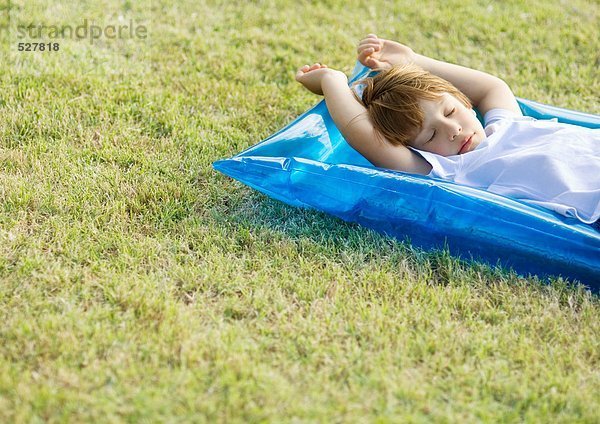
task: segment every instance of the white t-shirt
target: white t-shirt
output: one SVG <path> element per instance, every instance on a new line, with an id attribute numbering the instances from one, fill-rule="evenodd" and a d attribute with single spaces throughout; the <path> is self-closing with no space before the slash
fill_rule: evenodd
<path id="1" fill-rule="evenodd" d="M 600 129 L 590 129 L 558 122 L 554 120 L 539 120 L 529 117 L 518 116 L 508 110 L 494 109 L 486 113 L 484 119 L 487 138 L 474 150 L 465 154 L 446 157 L 427 152 L 418 151 L 432 166 L 431 176 L 482 189 L 550 209 L 568 217 L 574 217 L 586 223 L 592 223 L 600 218 Z"/>

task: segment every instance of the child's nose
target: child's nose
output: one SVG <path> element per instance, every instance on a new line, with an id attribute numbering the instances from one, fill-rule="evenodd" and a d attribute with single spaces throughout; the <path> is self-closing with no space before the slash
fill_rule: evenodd
<path id="1" fill-rule="evenodd" d="M 459 125 L 455 125 L 450 128 L 452 141 L 453 140 L 455 140 L 458 135 L 462 132 L 462 127 Z"/>

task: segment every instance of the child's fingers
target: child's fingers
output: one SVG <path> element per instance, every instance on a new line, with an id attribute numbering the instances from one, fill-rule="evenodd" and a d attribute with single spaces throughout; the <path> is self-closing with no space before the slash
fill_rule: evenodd
<path id="1" fill-rule="evenodd" d="M 377 36 L 373 34 L 369 34 L 368 36 L 362 39 L 359 43 L 359 45 L 370 44 L 375 44 L 377 45 L 381 43 L 381 41 Z"/>
<path id="2" fill-rule="evenodd" d="M 363 62 L 369 59 L 370 57 L 374 52 L 374 51 L 371 47 L 370 49 L 366 49 L 359 52 L 358 56 L 358 60 L 362 62 Z"/>
<path id="3" fill-rule="evenodd" d="M 358 54 L 367 54 L 367 55 L 375 53 L 375 52 L 380 50 L 380 47 L 376 45 L 365 45 L 367 46 L 362 46 L 358 48 L 357 49 Z"/>
<path id="4" fill-rule="evenodd" d="M 313 65 L 303 65 L 302 67 L 298 68 L 295 78 L 299 81 L 306 73 L 319 69 L 327 68 L 327 65 L 318 63 L 314 63 Z"/>
<path id="5" fill-rule="evenodd" d="M 304 65 L 298 69 L 295 77 L 298 82 L 302 76 L 309 70 L 309 65 Z"/>
<path id="6" fill-rule="evenodd" d="M 380 50 L 381 48 L 380 44 L 368 43 L 364 43 L 366 44 L 360 45 L 358 46 L 357 51 L 359 54 L 363 53 L 367 54 L 371 54 L 375 52 Z"/>
<path id="7" fill-rule="evenodd" d="M 372 39 L 377 40 L 378 38 L 378 36 L 374 34 L 369 34 L 363 38 L 362 41 L 367 40 L 374 40 Z"/>
<path id="8" fill-rule="evenodd" d="M 381 43 L 380 43 L 376 40 L 368 40 L 363 43 L 359 45 L 359 48 L 365 49 L 366 48 L 379 48 Z"/>
<path id="9" fill-rule="evenodd" d="M 385 66 L 386 65 L 382 62 L 373 58 L 368 58 L 367 61 L 367 66 L 373 69 L 378 68 L 384 68 Z"/>

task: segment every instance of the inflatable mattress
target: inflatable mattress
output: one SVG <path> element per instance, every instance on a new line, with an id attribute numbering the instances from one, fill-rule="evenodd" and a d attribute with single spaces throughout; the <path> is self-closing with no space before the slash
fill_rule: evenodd
<path id="1" fill-rule="evenodd" d="M 283 129 L 241 153 L 213 164 L 215 169 L 267 195 L 293 206 L 318 209 L 350 222 L 355 222 L 401 240 L 409 240 L 414 246 L 426 249 L 448 248 L 451 254 L 466 260 L 476 260 L 513 269 L 521 275 L 534 274 L 541 277 L 558 276 L 585 284 L 596 293 L 600 288 L 600 233 L 590 226 L 547 210 L 495 194 L 437 179 L 374 167 L 345 141 L 328 113 L 325 103 L 321 101 Z M 600 129 L 600 117 L 525 100 L 517 99 L 524 114 L 539 119 L 557 118 L 561 122 Z M 365 76 L 370 70 L 357 63 L 350 82 Z"/>

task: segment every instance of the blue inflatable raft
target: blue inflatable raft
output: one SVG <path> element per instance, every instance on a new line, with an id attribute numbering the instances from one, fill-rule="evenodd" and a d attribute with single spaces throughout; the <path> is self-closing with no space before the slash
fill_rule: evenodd
<path id="1" fill-rule="evenodd" d="M 546 210 L 488 192 L 440 180 L 375 167 L 348 145 L 336 127 L 327 110 L 326 104 L 322 101 L 286 127 L 258 144 L 228 159 L 220 160 L 213 164 L 215 169 L 259 191 L 293 206 L 315 208 L 351 222 L 355 222 L 426 249 L 448 248 L 453 255 L 511 268 L 522 275 L 535 274 L 541 277 L 558 276 L 583 283 L 597 293 L 600 288 L 600 233 L 589 226 Z M 518 98 L 523 114 L 540 119 L 556 118 L 561 122 L 600 129 L 600 117 L 550 106 Z M 364 77 L 370 70 L 357 63 L 351 82 Z"/>

